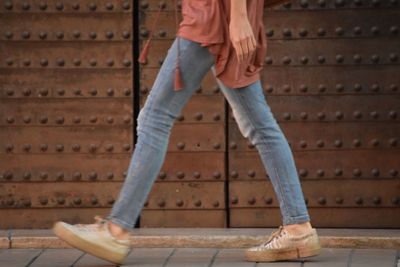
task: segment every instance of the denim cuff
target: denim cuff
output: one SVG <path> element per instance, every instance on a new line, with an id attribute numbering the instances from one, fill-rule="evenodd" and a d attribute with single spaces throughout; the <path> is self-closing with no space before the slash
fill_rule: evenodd
<path id="1" fill-rule="evenodd" d="M 307 214 L 304 215 L 292 217 L 284 217 L 283 220 L 283 225 L 292 224 L 297 224 L 304 223 L 308 221 L 310 221 L 310 216 Z"/>
<path id="2" fill-rule="evenodd" d="M 132 225 L 126 222 L 115 217 L 113 217 L 110 215 L 105 218 L 116 224 L 120 226 L 126 230 L 131 232 L 134 227 L 134 225 Z"/>

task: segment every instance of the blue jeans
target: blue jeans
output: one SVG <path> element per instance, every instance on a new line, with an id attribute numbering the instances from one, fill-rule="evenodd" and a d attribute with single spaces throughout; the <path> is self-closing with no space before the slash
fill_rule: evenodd
<path id="1" fill-rule="evenodd" d="M 171 129 L 176 118 L 180 115 L 181 111 L 196 90 L 200 87 L 202 80 L 210 69 L 215 74 L 214 64 L 215 60 L 212 54 L 198 43 L 181 37 L 176 37 L 180 39 L 180 65 L 183 82 L 185 87 L 180 91 L 173 91 L 177 40 L 175 39 L 167 54 L 145 103 L 138 115 L 137 124 L 138 139 L 130 163 L 125 180 L 118 197 L 112 208 L 111 212 L 106 218 L 128 230 L 133 228 L 162 166 L 166 155 Z M 266 101 L 260 79 L 245 87 L 233 89 L 225 86 L 218 78 L 218 84 L 229 104 L 242 135 L 247 138 L 257 149 L 271 181 L 279 203 L 284 225 L 289 224 L 302 223 L 310 220 L 290 147 L 284 135 L 276 121 Z"/>

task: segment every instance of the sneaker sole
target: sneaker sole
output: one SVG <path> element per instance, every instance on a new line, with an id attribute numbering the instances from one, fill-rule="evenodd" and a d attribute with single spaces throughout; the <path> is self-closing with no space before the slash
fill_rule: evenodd
<path id="1" fill-rule="evenodd" d="M 100 258 L 111 262 L 117 264 L 122 264 L 126 256 L 121 256 L 120 254 L 111 252 L 107 250 L 94 245 L 65 228 L 61 222 L 56 222 L 53 227 L 52 230 L 58 237 L 66 242 L 70 245 L 78 249 L 93 255 Z"/>
<path id="2" fill-rule="evenodd" d="M 321 250 L 321 246 L 319 244 L 311 247 L 300 247 L 287 250 L 276 250 L 254 251 L 245 251 L 245 256 L 246 260 L 250 261 L 263 262 L 270 262 L 283 260 L 287 260 L 296 259 L 315 256 L 319 254 Z"/>

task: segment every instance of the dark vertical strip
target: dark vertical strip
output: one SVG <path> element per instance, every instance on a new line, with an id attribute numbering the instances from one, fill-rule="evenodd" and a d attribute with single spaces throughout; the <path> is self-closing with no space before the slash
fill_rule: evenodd
<path id="1" fill-rule="evenodd" d="M 139 1 L 133 0 L 132 17 L 132 38 L 133 42 L 132 46 L 133 64 L 133 82 L 132 87 L 133 95 L 132 99 L 133 115 L 133 119 L 135 123 L 133 123 L 133 143 L 136 146 L 137 135 L 136 130 L 136 121 L 140 108 L 140 103 L 139 99 L 140 95 L 140 67 L 139 63 L 137 59 L 139 55 L 139 44 L 140 46 L 139 39 Z M 140 227 L 140 214 L 136 222 L 135 227 L 136 228 Z"/>
<path id="2" fill-rule="evenodd" d="M 229 114 L 228 116 L 229 110 L 229 105 L 226 99 L 227 98 L 224 98 L 225 108 L 225 135 L 226 133 L 225 140 L 225 178 L 226 176 L 224 187 L 225 194 L 226 218 L 226 228 L 230 228 L 230 204 L 229 200 L 230 196 L 229 191 Z"/>

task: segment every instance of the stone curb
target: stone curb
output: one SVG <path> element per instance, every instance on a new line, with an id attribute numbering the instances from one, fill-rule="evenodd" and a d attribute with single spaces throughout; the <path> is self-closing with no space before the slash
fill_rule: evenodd
<path id="1" fill-rule="evenodd" d="M 148 248 L 153 247 L 157 248 L 166 247 L 170 247 L 217 248 L 244 248 L 256 245 L 266 239 L 265 235 L 256 236 L 242 235 L 221 235 L 213 236 L 191 235 L 165 235 L 159 236 L 149 235 L 131 236 L 131 241 L 132 247 L 139 247 Z M 320 236 L 321 246 L 328 248 L 369 248 L 392 249 L 400 249 L 400 237 L 382 237 L 360 236 L 347 237 L 343 236 Z M 15 236 L 10 239 L 0 238 L 0 248 L 72 248 L 67 243 L 54 236 Z"/>

